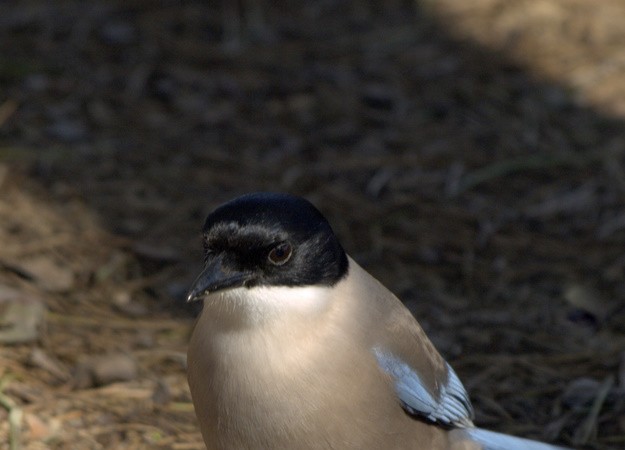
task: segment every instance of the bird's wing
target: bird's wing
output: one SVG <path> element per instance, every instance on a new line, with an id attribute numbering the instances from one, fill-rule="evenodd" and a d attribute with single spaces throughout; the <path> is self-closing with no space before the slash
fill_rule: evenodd
<path id="1" fill-rule="evenodd" d="M 426 418 L 426 419 L 446 426 L 463 427 L 472 426 L 473 410 L 464 387 L 451 367 L 447 364 L 447 378 L 441 381 L 437 390 L 432 390 L 423 382 L 418 372 L 399 357 L 377 346 L 373 351 L 380 367 L 393 378 L 395 390 L 404 407 L 409 413 Z"/>
<path id="2" fill-rule="evenodd" d="M 380 368 L 392 377 L 397 395 L 408 412 L 446 426 L 463 427 L 471 427 L 474 412 L 467 393 L 459 378 L 449 364 L 442 358 L 412 314 L 408 310 L 394 295 L 389 292 L 390 297 L 385 296 L 386 308 L 387 312 L 380 337 L 372 349 Z"/>
<path id="3" fill-rule="evenodd" d="M 407 412 L 445 426 L 456 427 L 472 427 L 473 409 L 465 389 L 454 371 L 438 352 L 414 317 L 398 298 L 350 258 L 350 272 L 353 282 L 350 286 L 357 286 L 357 292 L 348 294 L 359 298 L 359 309 L 355 310 L 362 324 L 366 324 L 370 347 L 379 367 L 390 377 L 398 397 Z"/>

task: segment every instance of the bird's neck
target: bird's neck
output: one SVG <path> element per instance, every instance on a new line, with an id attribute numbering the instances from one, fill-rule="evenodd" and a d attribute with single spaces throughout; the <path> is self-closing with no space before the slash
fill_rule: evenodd
<path id="1" fill-rule="evenodd" d="M 274 328 L 278 329 L 284 326 L 292 327 L 299 323 L 309 323 L 322 316 L 332 307 L 330 288 L 321 286 L 288 287 L 284 286 L 256 286 L 252 288 L 239 288 L 212 295 L 206 298 L 202 316 L 210 316 L 210 320 L 217 329 L 228 330 L 259 328 L 257 329 Z"/>

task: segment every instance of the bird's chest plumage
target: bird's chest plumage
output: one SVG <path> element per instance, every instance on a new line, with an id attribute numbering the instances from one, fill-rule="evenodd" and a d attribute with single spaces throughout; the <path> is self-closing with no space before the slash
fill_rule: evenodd
<path id="1" fill-rule="evenodd" d="M 422 433 L 428 440 L 420 436 L 421 424 L 408 417 L 402 410 L 389 377 L 378 368 L 375 357 L 367 345 L 353 346 L 353 342 L 365 342 L 373 327 L 362 321 L 347 330 L 332 326 L 337 321 L 322 317 L 316 323 L 308 310 L 306 320 L 298 320 L 299 314 L 294 314 L 287 320 L 278 320 L 252 326 L 228 323 L 227 307 L 205 310 L 199 319 L 189 345 L 189 382 L 201 430 L 209 449 L 301 449 L 306 450 L 329 449 L 429 449 L 432 433 Z M 326 311 L 321 315 L 356 315 L 346 307 Z"/>
<path id="2" fill-rule="evenodd" d="M 190 348 L 201 348 L 205 353 L 201 355 L 189 354 L 189 381 L 193 397 L 201 397 L 205 401 L 193 402 L 201 408 L 197 412 L 205 439 L 215 442 L 215 448 L 230 449 L 295 448 L 293 440 L 297 436 L 297 448 L 327 448 L 313 430 L 318 428 L 318 422 L 352 405 L 339 405 L 336 399 L 331 399 L 327 394 L 335 374 L 341 371 L 339 367 L 324 367 L 323 354 L 318 342 L 313 345 L 304 337 L 288 339 L 258 330 L 244 330 L 231 333 L 211 333 L 205 336 L 194 334 L 192 339 L 205 339 L 210 342 Z"/>

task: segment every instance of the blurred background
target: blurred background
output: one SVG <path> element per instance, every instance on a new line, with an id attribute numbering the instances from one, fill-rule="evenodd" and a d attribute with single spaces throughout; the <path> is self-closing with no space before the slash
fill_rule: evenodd
<path id="1" fill-rule="evenodd" d="M 625 3 L 619 0 L 437 0 L 202 1 L 198 0 L 4 0 L 0 8 L 0 449 L 203 449 L 185 380 L 186 344 L 194 313 L 183 306 L 184 292 L 202 264 L 200 232 L 205 215 L 216 206 L 242 193 L 261 190 L 284 191 L 307 197 L 322 210 L 353 257 L 405 301 L 465 383 L 476 408 L 476 422 L 482 427 L 586 449 L 624 449 L 625 445 Z"/>

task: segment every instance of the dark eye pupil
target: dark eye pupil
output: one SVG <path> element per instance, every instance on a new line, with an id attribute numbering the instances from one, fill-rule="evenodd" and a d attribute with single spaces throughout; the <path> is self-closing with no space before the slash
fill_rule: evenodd
<path id="1" fill-rule="evenodd" d="M 271 263 L 275 265 L 281 265 L 287 262 L 291 255 L 292 251 L 290 244 L 286 243 L 282 243 L 272 249 L 269 254 L 268 258 Z"/>

